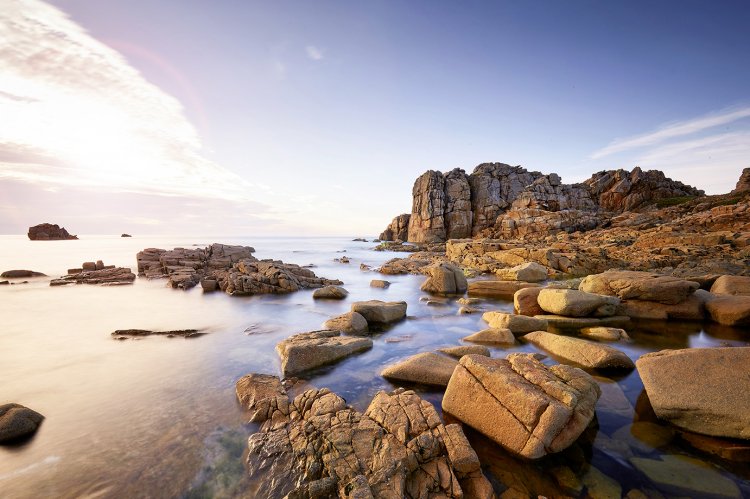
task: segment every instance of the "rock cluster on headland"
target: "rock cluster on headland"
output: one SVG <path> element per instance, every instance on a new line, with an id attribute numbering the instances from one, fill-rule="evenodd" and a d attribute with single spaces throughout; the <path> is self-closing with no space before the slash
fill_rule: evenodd
<path id="1" fill-rule="evenodd" d="M 343 284 L 338 280 L 332 280 L 318 277 L 310 270 L 294 264 L 288 264 L 275 260 L 259 260 L 253 257 L 254 249 L 250 247 L 227 245 L 215 243 L 208 247 L 191 249 L 181 248 L 170 250 L 151 248 L 145 249 L 137 254 L 138 274 L 150 278 L 167 278 L 170 286 L 174 288 L 189 289 L 200 283 L 204 290 L 209 291 L 220 289 L 231 295 L 243 295 L 277 293 L 289 293 L 304 288 L 320 288 L 324 286 Z"/>
<path id="2" fill-rule="evenodd" d="M 459 425 L 444 425 L 434 407 L 412 391 L 398 389 L 390 393 L 383 391 L 377 393 L 365 412 L 361 413 L 348 406 L 345 400 L 327 389 L 310 389 L 290 400 L 279 380 L 267 375 L 248 375 L 237 382 L 237 396 L 243 406 L 251 412 L 253 421 L 262 422 L 261 430 L 250 437 L 248 443 L 247 469 L 254 484 L 253 497 L 266 499 L 288 497 L 302 498 L 327 497 L 354 498 L 379 498 L 430 497 L 491 499 L 494 495 L 492 487 L 482 472 L 479 460 Z"/>
<path id="3" fill-rule="evenodd" d="M 75 235 L 71 235 L 64 227 L 62 228 L 56 224 L 43 223 L 29 228 L 28 233 L 29 240 L 74 240 L 79 238 Z"/>

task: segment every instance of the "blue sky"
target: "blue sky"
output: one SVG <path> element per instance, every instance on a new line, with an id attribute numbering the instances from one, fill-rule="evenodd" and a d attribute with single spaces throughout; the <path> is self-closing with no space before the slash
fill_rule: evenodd
<path id="1" fill-rule="evenodd" d="M 77 36 L 93 38 L 91 52 L 112 49 L 108 69 L 86 75 L 94 83 L 110 70 L 133 85 L 120 85 L 119 94 L 137 86 L 151 97 L 117 104 L 132 109 L 141 101 L 150 103 L 137 117 L 153 123 L 148 144 L 138 148 L 140 155 L 153 151 L 159 130 L 192 129 L 169 139 L 169 152 L 186 147 L 191 151 L 150 182 L 160 163 L 141 169 L 112 165 L 110 175 L 126 169 L 115 183 L 96 170 L 102 161 L 91 156 L 91 168 L 74 176 L 91 180 L 81 183 L 41 174 L 34 177 L 0 170 L 0 188 L 16 196 L 32 197 L 42 219 L 45 206 L 65 204 L 66 195 L 111 192 L 112 206 L 103 206 L 94 220 L 85 209 L 53 212 L 77 232 L 99 232 L 116 221 L 116 232 L 276 233 L 375 234 L 394 216 L 410 209 L 412 182 L 424 170 L 472 169 L 480 162 L 501 161 L 548 173 L 558 171 L 566 182 L 579 181 L 602 169 L 642 167 L 663 170 L 670 176 L 715 193 L 730 191 L 742 168 L 750 166 L 750 29 L 750 5 L 746 2 L 249 2 L 57 0 L 51 2 L 82 30 Z M 0 233 L 38 222 L 0 202 Z M 37 1 L 9 2 L 27 6 L 40 18 L 58 20 Z M 127 203 L 131 196 L 149 197 L 149 203 Z M 198 183 L 189 180 L 198 167 L 205 172 Z M 187 161 L 199 165 L 185 173 L 178 170 Z M 184 179 L 170 189 L 163 188 L 175 176 Z M 121 137 L 113 114 L 111 134 Z M 116 151 L 119 146 L 114 139 L 101 141 Z M 134 155 L 127 164 L 149 164 Z M 134 205 L 150 205 L 148 213 L 138 212 Z M 24 78 L 42 78 L 24 68 Z M 223 221 L 206 219 L 206 210 Z M 57 24 L 58 32 L 76 28 Z M 106 89 L 112 77 L 97 87 Z"/>

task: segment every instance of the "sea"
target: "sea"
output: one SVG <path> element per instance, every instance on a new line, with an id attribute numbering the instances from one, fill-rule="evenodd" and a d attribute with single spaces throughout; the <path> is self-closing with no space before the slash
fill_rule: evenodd
<path id="1" fill-rule="evenodd" d="M 333 389 L 357 410 L 364 411 L 377 391 L 397 388 L 378 374 L 384 367 L 416 353 L 462 344 L 461 338 L 487 327 L 479 314 L 458 314 L 457 297 L 431 299 L 419 290 L 425 276 L 385 276 L 373 271 L 388 259 L 408 254 L 372 251 L 377 243 L 354 241 L 350 238 L 145 236 L 79 235 L 79 241 L 30 241 L 24 236 L 0 236 L 0 270 L 30 269 L 49 276 L 11 280 L 13 284 L 0 286 L 0 404 L 15 402 L 39 411 L 46 418 L 33 438 L 0 447 L 0 498 L 148 498 L 252 497 L 253 485 L 244 468 L 248 436 L 257 430 L 235 399 L 235 382 L 248 373 L 280 374 L 280 362 L 274 345 L 292 334 L 319 329 L 328 318 L 348 311 L 355 300 L 406 300 L 408 318 L 373 336 L 373 349 L 304 375 L 301 383 Z M 598 405 L 596 421 L 577 442 L 575 453 L 535 462 L 518 460 L 470 429 L 468 433 L 499 496 L 507 487 L 524 488 L 531 494 L 596 496 L 601 491 L 653 491 L 667 496 L 681 494 L 636 470 L 631 458 L 663 459 L 675 456 L 707 471 L 702 480 L 715 480 L 716 489 L 750 497 L 750 464 L 730 461 L 692 446 L 651 413 L 636 370 L 600 378 L 608 403 Z M 49 286 L 49 281 L 90 260 L 136 269 L 136 252 L 146 248 L 205 247 L 215 242 L 255 247 L 255 256 L 310 266 L 317 276 L 342 280 L 350 295 L 344 301 L 313 300 L 311 289 L 286 295 L 230 296 L 222 292 L 204 293 L 200 286 L 186 291 L 169 288 L 166 281 L 137 278 L 133 285 L 103 287 L 90 285 Z M 637 324 L 627 329 L 632 341 L 615 345 L 634 359 L 647 352 L 676 347 L 749 346 L 747 330 L 671 321 Z M 204 334 L 191 338 L 154 336 L 119 341 L 110 334 L 117 329 L 199 329 Z M 440 411 L 441 390 L 409 385 Z M 478 306 L 484 310 L 513 311 L 512 301 L 487 299 Z M 562 489 L 559 467 L 569 466 L 581 485 Z M 494 358 L 516 351 L 537 351 L 521 341 L 510 348 L 490 348 Z M 385 289 L 370 287 L 371 279 L 387 279 L 392 285 Z M 334 261 L 346 255 L 350 263 Z"/>

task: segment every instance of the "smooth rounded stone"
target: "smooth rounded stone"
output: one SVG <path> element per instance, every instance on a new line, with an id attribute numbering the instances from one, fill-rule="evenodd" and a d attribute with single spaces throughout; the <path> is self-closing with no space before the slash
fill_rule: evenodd
<path id="1" fill-rule="evenodd" d="M 218 281 L 214 279 L 202 279 L 200 282 L 201 288 L 202 286 L 203 291 L 209 292 L 219 290 Z"/>
<path id="2" fill-rule="evenodd" d="M 468 294 L 471 296 L 481 296 L 501 298 L 511 298 L 518 290 L 533 287 L 540 287 L 538 283 L 533 283 L 518 281 L 486 280 L 474 281 L 468 284 Z"/>
<path id="3" fill-rule="evenodd" d="M 462 357 L 451 378 L 442 401 L 443 410 L 486 436 L 512 453 L 530 459 L 536 459 L 565 449 L 576 440 L 594 417 L 594 409 L 601 390 L 592 377 L 580 369 L 565 365 L 545 366 L 530 354 L 510 354 L 506 359 L 494 359 L 477 355 L 469 355 Z"/>
<path id="4" fill-rule="evenodd" d="M 597 411 L 602 411 L 629 419 L 633 418 L 634 409 L 632 405 L 625 395 L 622 389 L 617 382 L 609 378 L 597 376 L 593 376 L 599 385 L 601 393 L 597 406 Z"/>
<path id="5" fill-rule="evenodd" d="M 675 439 L 675 431 L 671 428 L 651 422 L 645 421 L 637 421 L 619 428 L 612 434 L 612 438 L 619 441 L 627 442 L 632 449 L 643 453 L 650 453 L 655 449 L 665 447 Z"/>
<path id="6" fill-rule="evenodd" d="M 313 299 L 334 299 L 338 300 L 345 299 L 348 295 L 348 291 L 342 287 L 333 285 L 329 285 L 321 288 L 316 289 L 313 293 Z"/>
<path id="7" fill-rule="evenodd" d="M 740 499 L 742 495 L 737 485 L 731 480 L 703 461 L 685 456 L 673 455 L 665 455 L 658 459 L 651 459 L 635 457 L 629 459 L 630 463 L 641 472 L 661 491 L 668 494 L 691 497 L 736 498 Z"/>
<path id="8" fill-rule="evenodd" d="M 515 337 L 511 331 L 511 330 L 504 328 L 488 328 L 480 331 L 469 336 L 462 338 L 462 340 L 477 343 L 511 345 L 515 343 Z"/>
<path id="9" fill-rule="evenodd" d="M 630 338 L 626 331 L 620 328 L 604 327 L 601 326 L 597 327 L 588 327 L 580 330 L 580 335 L 590 339 L 602 341 L 610 341 L 629 340 Z"/>
<path id="10" fill-rule="evenodd" d="M 535 262 L 527 262 L 510 268 L 498 269 L 495 273 L 498 278 L 503 280 L 514 281 L 539 282 L 546 280 L 548 276 L 547 273 L 547 268 Z"/>
<path id="11" fill-rule="evenodd" d="M 46 276 L 46 274 L 29 270 L 22 270 L 11 270 L 3 272 L 0 277 L 5 278 L 19 278 L 38 277 L 42 277 Z"/>
<path id="12" fill-rule="evenodd" d="M 705 306 L 712 320 L 720 324 L 730 326 L 738 326 L 750 324 L 750 296 L 712 295 L 710 299 L 706 301 Z"/>
<path id="13" fill-rule="evenodd" d="M 711 293 L 722 295 L 729 295 L 750 296 L 750 277 L 746 276 L 722 275 L 714 282 L 710 289 Z"/>
<path id="14" fill-rule="evenodd" d="M 623 300 L 645 300 L 668 304 L 676 304 L 681 302 L 700 287 L 698 282 L 647 272 L 635 271 L 609 270 L 600 274 L 593 274 L 584 278 L 579 286 L 579 290 L 595 294 L 616 296 Z"/>
<path id="15" fill-rule="evenodd" d="M 670 319 L 679 320 L 704 320 L 706 315 L 705 308 L 705 303 L 708 299 L 709 292 L 700 289 L 678 304 L 665 304 L 652 301 L 638 300 L 629 300 L 623 301 L 618 309 L 618 313 L 628 316 L 634 319 L 661 320 L 666 320 Z"/>
<path id="16" fill-rule="evenodd" d="M 347 334 L 356 335 L 362 335 L 368 333 L 368 324 L 365 318 L 360 314 L 356 312 L 348 312 L 332 318 L 326 321 L 323 325 L 324 329 L 341 331 Z"/>
<path id="17" fill-rule="evenodd" d="M 569 337 L 541 331 L 535 331 L 524 336 L 524 340 L 558 357 L 587 368 L 608 369 L 631 369 L 635 367 L 631 359 L 624 353 L 609 346 L 591 342 L 582 339 Z"/>
<path id="18" fill-rule="evenodd" d="M 692 348 L 680 350 L 664 350 L 643 355 L 635 363 L 654 411 L 658 417 L 684 429 L 703 434 L 729 438 L 750 439 L 750 377 L 741 374 L 750 366 L 750 347 L 728 347 L 724 348 Z"/>
<path id="19" fill-rule="evenodd" d="M 432 352 L 423 352 L 410 357 L 396 364 L 388 366 L 381 372 L 382 376 L 390 381 L 415 383 L 442 387 L 447 386 L 449 380 L 458 362 L 450 357 Z"/>
<path id="20" fill-rule="evenodd" d="M 42 415 L 22 405 L 13 403 L 0 405 L 0 443 L 10 441 L 24 437 L 34 433 L 38 428 L 44 418 Z"/>
<path id="21" fill-rule="evenodd" d="M 612 316 L 616 313 L 620 300 L 615 297 L 588 293 L 583 291 L 567 289 L 542 289 L 537 298 L 538 305 L 546 312 L 552 314 L 572 317 L 603 316 Z"/>
<path id="22" fill-rule="evenodd" d="M 275 348 L 282 361 L 282 371 L 285 376 L 293 375 L 328 364 L 338 361 L 350 355 L 370 349 L 373 344 L 371 339 L 358 337 L 342 336 L 340 331 L 322 330 L 298 334 L 290 337 L 277 344 Z"/>
<path id="23" fill-rule="evenodd" d="M 462 270 L 454 265 L 447 263 L 437 263 L 432 265 L 427 266 L 423 270 L 429 277 L 422 285 L 420 289 L 426 292 L 442 294 L 462 294 L 466 292 L 467 288 L 467 281 Z"/>
<path id="24" fill-rule="evenodd" d="M 547 331 L 547 323 L 545 320 L 533 317 L 529 317 L 524 315 L 518 315 L 501 312 L 485 312 L 481 318 L 488 323 L 491 328 L 509 329 L 515 335 L 522 335 L 534 331 Z"/>
<path id="25" fill-rule="evenodd" d="M 242 377 L 236 382 L 236 395 L 239 402 L 244 409 L 251 412 L 250 421 L 255 422 L 262 422 L 273 417 L 277 410 L 284 416 L 289 415 L 289 400 L 285 389 L 277 376 L 253 373 Z"/>
<path id="26" fill-rule="evenodd" d="M 387 288 L 389 287 L 391 283 L 389 281 L 385 280 L 377 279 L 372 279 L 370 283 L 370 287 L 379 288 Z"/>
<path id="27" fill-rule="evenodd" d="M 549 327 L 555 327 L 563 329 L 580 329 L 588 327 L 620 327 L 630 324 L 630 318 L 626 316 L 616 316 L 596 318 L 594 317 L 570 317 L 555 315 L 539 315 L 535 318 L 547 321 Z"/>
<path id="28" fill-rule="evenodd" d="M 517 314 L 531 316 L 541 315 L 545 313 L 539 305 L 538 302 L 538 294 L 545 288 L 538 287 L 522 288 L 515 292 L 513 297 L 514 303 L 514 309 Z"/>
<path id="29" fill-rule="evenodd" d="M 359 313 L 366 319 L 368 323 L 388 323 L 395 322 L 402 319 L 406 316 L 407 305 L 405 301 L 393 302 L 385 302 L 378 300 L 372 300 L 368 301 L 356 302 L 352 304 L 351 311 Z"/>
<path id="30" fill-rule="evenodd" d="M 487 347 L 479 345 L 462 345 L 460 346 L 446 347 L 438 349 L 439 352 L 443 353 L 455 358 L 459 359 L 465 355 L 469 355 L 473 354 L 478 355 L 490 356 L 490 351 Z"/>

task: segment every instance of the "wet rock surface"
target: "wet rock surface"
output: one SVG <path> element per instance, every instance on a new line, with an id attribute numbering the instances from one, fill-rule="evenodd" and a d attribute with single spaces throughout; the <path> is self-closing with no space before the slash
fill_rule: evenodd
<path id="1" fill-rule="evenodd" d="M 13 403 L 0 405 L 0 444 L 8 443 L 27 437 L 37 431 L 38 427 L 42 423 L 44 416 L 24 406 Z"/>
<path id="2" fill-rule="evenodd" d="M 494 497 L 491 486 L 482 473 L 477 456 L 457 425 L 443 425 L 435 409 L 412 391 L 377 392 L 364 414 L 350 408 L 342 398 L 326 389 L 306 391 L 289 402 L 289 416 L 269 418 L 248 441 L 247 467 L 253 486 L 249 493 L 258 498 L 307 497 L 408 498 L 431 497 L 476 497 L 481 499 Z"/>
<path id="3" fill-rule="evenodd" d="M 454 369 L 458 364 L 456 360 L 448 356 L 430 352 L 423 352 L 410 357 L 392 365 L 386 367 L 381 373 L 382 376 L 392 382 L 405 382 L 444 387 L 447 386 Z"/>
<path id="4" fill-rule="evenodd" d="M 511 354 L 505 359 L 491 359 L 483 356 L 471 355 L 461 358 L 447 388 L 442 402 L 443 410 L 485 435 L 509 451 L 522 457 L 534 459 L 563 450 L 574 442 L 593 418 L 595 405 L 601 391 L 592 377 L 579 369 L 564 365 L 546 367 L 531 354 Z"/>
<path id="5" fill-rule="evenodd" d="M 374 343 L 368 338 L 341 336 L 341 331 L 322 330 L 297 334 L 286 339 L 276 345 L 276 350 L 281 359 L 282 372 L 286 376 L 297 374 L 325 365 L 339 361 L 350 355 L 370 349 Z"/>
<path id="6" fill-rule="evenodd" d="M 645 354 L 638 359 L 636 364 L 647 394 L 657 416 L 679 427 L 702 434 L 750 440 L 750 379 L 747 375 L 746 366 L 750 365 L 750 347 L 734 347 L 730 348 L 697 348 L 677 350 L 667 350 Z M 740 373 L 736 369 L 745 371 Z"/>

